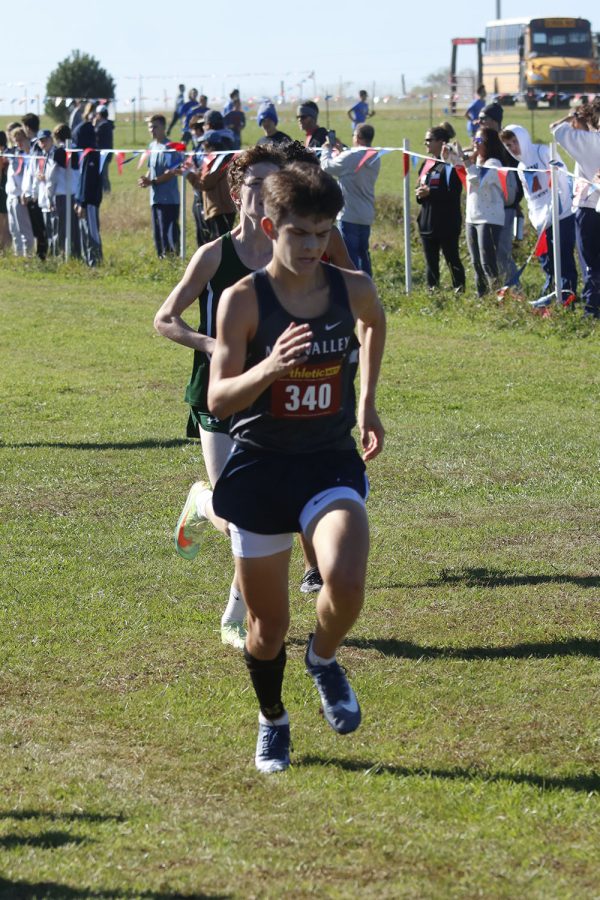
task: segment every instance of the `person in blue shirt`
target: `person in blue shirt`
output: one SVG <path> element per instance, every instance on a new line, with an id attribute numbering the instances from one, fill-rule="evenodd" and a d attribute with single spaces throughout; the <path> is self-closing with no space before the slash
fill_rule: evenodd
<path id="1" fill-rule="evenodd" d="M 195 110 L 198 105 L 198 91 L 196 88 L 192 88 L 188 93 L 188 100 L 179 107 L 179 115 L 182 125 L 182 136 L 181 140 L 186 144 L 191 140 L 191 132 L 189 129 L 189 120 L 191 117 L 192 110 Z"/>
<path id="2" fill-rule="evenodd" d="M 367 91 L 363 90 L 359 90 L 359 101 L 346 112 L 353 124 L 352 126 L 354 131 L 358 125 L 364 123 L 366 119 L 375 115 L 375 111 L 371 111 L 369 108 Z"/>
<path id="3" fill-rule="evenodd" d="M 177 177 L 181 174 L 182 154 L 168 149 L 166 134 L 166 118 L 161 115 L 153 115 L 149 122 L 149 131 L 153 139 L 149 146 L 150 155 L 147 174 L 139 179 L 138 183 L 141 188 L 150 188 L 150 201 L 152 213 L 153 235 L 158 258 L 164 258 L 168 254 L 179 255 L 180 243 L 179 212 L 180 208 L 180 198 Z"/>
<path id="4" fill-rule="evenodd" d="M 473 138 L 479 126 L 479 116 L 486 103 L 486 90 L 483 84 L 477 88 L 477 98 L 469 106 L 465 113 L 465 117 L 467 120 L 467 130 L 470 137 Z"/>
<path id="5" fill-rule="evenodd" d="M 185 102 L 185 84 L 178 84 L 178 92 L 175 103 L 175 108 L 173 114 L 172 120 L 165 134 L 169 136 L 172 129 L 181 116 L 181 109 Z"/>
<path id="6" fill-rule="evenodd" d="M 234 108 L 235 101 L 240 100 L 240 93 L 239 89 L 235 88 L 230 92 L 229 97 L 230 98 L 223 110 L 223 114 L 224 116 L 231 112 Z"/>

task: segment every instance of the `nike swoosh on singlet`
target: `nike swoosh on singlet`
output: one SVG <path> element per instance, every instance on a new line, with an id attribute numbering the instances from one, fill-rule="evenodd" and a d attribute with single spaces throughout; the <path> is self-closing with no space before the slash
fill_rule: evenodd
<path id="1" fill-rule="evenodd" d="M 333 324 L 325 324 L 325 331 L 329 331 L 334 329 L 340 325 L 341 324 L 341 320 Z"/>

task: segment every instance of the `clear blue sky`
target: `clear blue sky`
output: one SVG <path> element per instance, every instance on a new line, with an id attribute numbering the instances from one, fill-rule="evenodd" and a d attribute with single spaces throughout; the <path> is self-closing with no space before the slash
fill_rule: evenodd
<path id="1" fill-rule="evenodd" d="M 24 112 L 23 104 L 11 108 L 10 100 L 28 95 L 30 108 L 35 108 L 35 94 L 44 95 L 47 76 L 57 63 L 76 48 L 94 55 L 115 79 L 120 102 L 138 95 L 140 75 L 148 108 L 174 96 L 177 82 L 197 87 L 215 99 L 239 84 L 244 97 L 276 96 L 282 79 L 290 96 L 298 94 L 298 83 L 314 69 L 317 93 L 338 93 L 340 80 L 351 93 L 362 87 L 381 95 L 400 92 L 402 74 L 409 89 L 429 73 L 449 64 L 451 37 L 483 35 L 486 21 L 496 18 L 496 0 L 472 4 L 435 0 L 400 3 L 396 0 L 331 0 L 326 4 L 243 2 L 235 0 L 198 4 L 104 0 L 63 5 L 31 0 L 27 3 L 4 3 L 0 21 L 4 38 L 0 62 L 0 113 Z M 543 15 L 577 15 L 591 19 L 593 29 L 600 31 L 600 10 L 597 0 L 581 0 L 576 6 L 563 0 L 519 0 L 501 0 L 502 16 Z M 466 47 L 460 65 L 474 65 L 475 53 Z M 313 96 L 313 80 L 307 80 L 303 87 L 304 96 Z"/>

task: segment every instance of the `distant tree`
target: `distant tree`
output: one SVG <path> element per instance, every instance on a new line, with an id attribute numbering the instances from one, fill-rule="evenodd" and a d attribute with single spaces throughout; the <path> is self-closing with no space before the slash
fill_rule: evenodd
<path id="1" fill-rule="evenodd" d="M 61 61 L 48 77 L 46 88 L 46 94 L 47 98 L 59 97 L 63 99 L 57 106 L 54 99 L 47 99 L 45 105 L 46 114 L 57 121 L 67 122 L 68 114 L 67 106 L 65 102 L 65 98 L 80 98 L 112 100 L 115 94 L 115 83 L 113 79 L 93 56 L 75 49 L 70 56 Z"/>

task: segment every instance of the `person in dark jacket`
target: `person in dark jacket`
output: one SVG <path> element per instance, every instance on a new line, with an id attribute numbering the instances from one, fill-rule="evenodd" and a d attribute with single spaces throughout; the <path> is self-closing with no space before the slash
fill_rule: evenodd
<path id="1" fill-rule="evenodd" d="M 426 261 L 426 275 L 428 287 L 432 289 L 439 287 L 440 274 L 439 267 L 439 257 L 441 249 L 450 271 L 453 287 L 456 292 L 463 292 L 465 285 L 465 270 L 459 254 L 459 239 L 461 231 L 461 203 L 462 183 L 454 168 L 441 161 L 442 148 L 452 137 L 442 125 L 427 130 L 425 143 L 430 159 L 425 160 L 419 171 L 419 182 L 416 192 L 416 199 L 420 207 L 417 221 Z"/>
<path id="2" fill-rule="evenodd" d="M 95 267 L 102 259 L 102 246 L 100 234 L 99 209 L 102 199 L 102 176 L 100 166 L 100 155 L 96 147 L 96 134 L 92 121 L 83 121 L 75 130 L 72 135 L 74 146 L 82 152 L 77 154 L 80 173 L 79 183 L 74 198 L 74 207 L 79 223 L 82 256 L 88 266 Z"/>
<path id="3" fill-rule="evenodd" d="M 94 123 L 96 134 L 96 142 L 98 150 L 103 151 L 112 150 L 114 145 L 114 139 L 113 135 L 115 126 L 114 121 L 110 120 L 108 116 L 108 109 L 106 105 L 100 104 L 96 109 Z M 113 154 L 105 152 L 100 154 L 101 162 L 103 193 L 110 193 L 111 187 L 109 176 L 109 165 Z"/>

